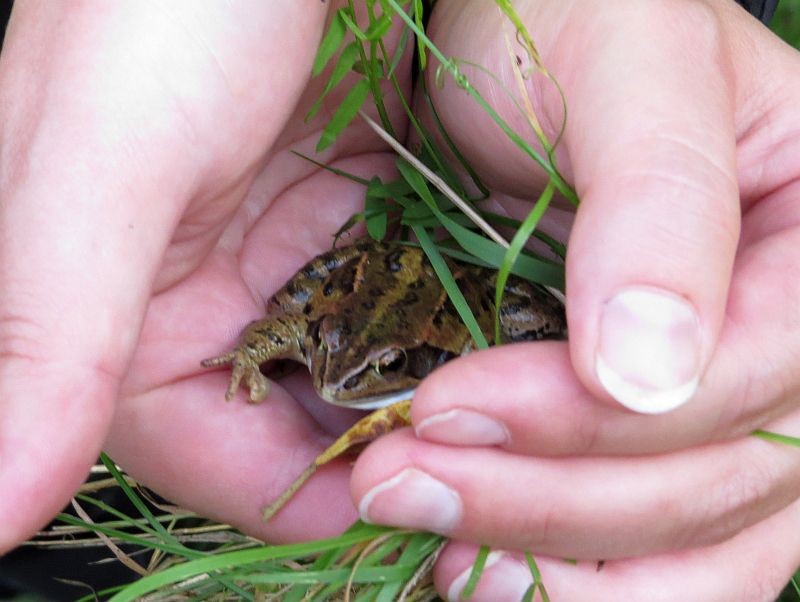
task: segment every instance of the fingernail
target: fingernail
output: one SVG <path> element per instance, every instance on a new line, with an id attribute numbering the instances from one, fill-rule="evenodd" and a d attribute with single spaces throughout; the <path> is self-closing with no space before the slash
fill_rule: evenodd
<path id="1" fill-rule="evenodd" d="M 618 402 L 632 410 L 643 413 L 662 413 L 678 407 L 691 398 L 698 386 L 700 371 L 701 339 L 699 319 L 693 306 L 685 299 L 673 293 L 653 287 L 633 287 L 621 291 L 604 306 L 601 318 L 595 368 L 601 384 Z"/>
<path id="2" fill-rule="evenodd" d="M 385 524 L 440 533 L 448 533 L 460 521 L 462 514 L 462 503 L 458 494 L 446 485 L 423 471 L 413 468 L 408 468 L 373 488 L 366 493 L 359 504 L 359 512 L 363 522 Z"/>
<path id="3" fill-rule="evenodd" d="M 460 409 L 453 409 L 441 413 L 432 415 L 420 421 L 414 430 L 417 436 L 426 440 L 455 445 L 500 445 L 508 443 L 510 439 L 509 431 L 504 424 L 484 414 L 470 410 Z"/>
<path id="4" fill-rule="evenodd" d="M 521 563 L 503 551 L 493 551 L 488 555 L 483 572 L 473 595 L 469 598 L 470 602 L 506 600 L 521 600 L 532 583 L 532 576 L 530 570 Z M 450 602 L 458 602 L 462 600 L 461 595 L 472 571 L 472 567 L 469 567 L 453 580 L 447 592 L 447 597 Z"/>

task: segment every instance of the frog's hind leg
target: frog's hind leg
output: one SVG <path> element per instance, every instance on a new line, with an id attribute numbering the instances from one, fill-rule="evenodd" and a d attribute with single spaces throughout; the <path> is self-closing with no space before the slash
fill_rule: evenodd
<path id="1" fill-rule="evenodd" d="M 268 521 L 282 508 L 317 470 L 321 467 L 358 446 L 368 443 L 389 432 L 410 424 L 410 413 L 411 399 L 406 399 L 372 412 L 357 422 L 316 458 L 275 501 L 263 509 L 263 521 Z"/>

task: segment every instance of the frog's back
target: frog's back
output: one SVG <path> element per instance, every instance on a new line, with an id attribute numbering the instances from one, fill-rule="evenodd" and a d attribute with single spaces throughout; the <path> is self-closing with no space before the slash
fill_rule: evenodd
<path id="1" fill-rule="evenodd" d="M 304 314 L 311 320 L 317 319 L 323 315 L 341 299 L 352 291 L 356 284 L 359 260 L 379 243 L 365 240 L 354 245 L 333 249 L 315 257 L 307 263 L 280 289 L 270 299 L 267 308 L 267 314 L 279 313 Z"/>
<path id="2" fill-rule="evenodd" d="M 418 314 L 415 319 L 430 319 L 427 337 L 435 345 L 457 353 L 455 339 L 466 341 L 469 337 L 452 303 L 446 297 L 422 249 L 395 242 L 379 242 L 366 238 L 350 246 L 333 249 L 314 258 L 302 267 L 269 301 L 267 313 L 302 314 L 312 322 L 327 315 L 336 314 L 342 303 L 347 303 L 354 293 L 365 287 L 358 298 L 368 296 L 377 300 L 385 296 L 396 296 L 397 288 L 410 289 L 401 296 L 407 300 L 421 283 L 437 289 L 435 294 L 425 295 L 424 303 L 409 303 L 409 309 Z M 512 275 L 506 284 L 504 297 L 499 309 L 502 334 L 505 342 L 512 342 L 564 337 L 566 321 L 562 304 L 538 286 Z M 464 263 L 445 258 L 481 329 L 490 341 L 493 337 L 494 309 L 494 291 L 497 275 L 496 270 Z"/>

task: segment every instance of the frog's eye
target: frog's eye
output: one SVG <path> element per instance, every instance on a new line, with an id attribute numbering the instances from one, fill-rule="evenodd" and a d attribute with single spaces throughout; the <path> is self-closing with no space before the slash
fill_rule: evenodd
<path id="1" fill-rule="evenodd" d="M 379 374 L 383 374 L 400 371 L 406 366 L 407 358 L 405 351 L 401 349 L 392 349 L 383 354 L 375 363 L 374 366 L 376 370 Z"/>

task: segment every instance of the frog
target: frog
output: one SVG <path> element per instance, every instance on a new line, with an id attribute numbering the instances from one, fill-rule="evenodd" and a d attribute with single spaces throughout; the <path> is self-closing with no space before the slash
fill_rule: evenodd
<path id="1" fill-rule="evenodd" d="M 234 350 L 201 362 L 207 368 L 231 366 L 232 372 L 225 398 L 231 401 L 242 383 L 249 391 L 250 402 L 264 401 L 271 385 L 260 368 L 270 360 L 292 360 L 308 367 L 315 390 L 324 401 L 341 406 L 360 409 L 381 408 L 410 397 L 419 382 L 442 364 L 476 350 L 476 345 L 422 248 L 398 242 L 361 239 L 354 244 L 330 250 L 310 260 L 268 300 L 264 317 L 246 325 Z M 445 261 L 487 340 L 494 339 L 495 310 L 499 315 L 502 343 L 566 338 L 567 329 L 563 304 L 540 286 L 513 275 L 508 278 L 499 308 L 494 304 L 497 270 L 444 257 Z"/>

